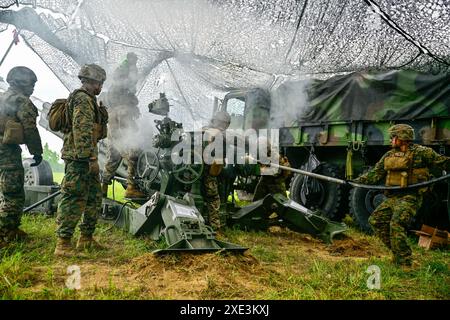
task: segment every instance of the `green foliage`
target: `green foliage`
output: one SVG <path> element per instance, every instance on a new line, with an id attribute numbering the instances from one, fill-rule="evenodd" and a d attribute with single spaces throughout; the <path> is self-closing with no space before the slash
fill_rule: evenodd
<path id="1" fill-rule="evenodd" d="M 60 162 L 60 157 L 58 153 L 50 149 L 48 143 L 46 143 L 43 150 L 43 159 L 49 162 L 53 172 L 64 172 L 64 164 Z"/>

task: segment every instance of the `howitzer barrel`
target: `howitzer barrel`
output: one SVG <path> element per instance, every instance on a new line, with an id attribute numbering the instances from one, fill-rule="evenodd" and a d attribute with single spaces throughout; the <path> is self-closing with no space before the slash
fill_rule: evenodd
<path id="1" fill-rule="evenodd" d="M 346 184 L 348 183 L 344 180 L 326 176 L 311 172 L 299 169 L 297 169 L 280 165 L 272 163 L 271 162 L 270 166 L 281 169 L 304 175 L 322 180 L 339 184 Z"/>

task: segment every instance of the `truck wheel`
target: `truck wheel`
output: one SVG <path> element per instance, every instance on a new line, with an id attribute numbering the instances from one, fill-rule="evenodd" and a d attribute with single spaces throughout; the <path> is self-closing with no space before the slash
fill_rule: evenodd
<path id="1" fill-rule="evenodd" d="M 354 188 L 350 191 L 349 204 L 350 208 L 350 212 L 356 223 L 361 230 L 366 233 L 370 234 L 372 233 L 372 229 L 368 221 L 370 216 L 377 206 L 381 204 L 386 198 L 382 191 L 378 190 L 374 190 L 359 188 Z"/>
<path id="2" fill-rule="evenodd" d="M 34 167 L 30 167 L 30 163 L 31 164 L 35 163 L 33 159 L 23 159 L 24 173 L 24 184 L 29 186 L 44 185 L 53 185 L 53 175 L 51 167 L 47 161 L 43 160 L 38 166 Z"/>
<path id="3" fill-rule="evenodd" d="M 343 196 L 346 192 L 345 187 L 336 183 L 328 182 L 304 176 L 300 174 L 295 174 L 291 181 L 290 188 L 290 198 L 299 203 L 312 210 L 318 209 L 324 212 L 325 217 L 335 221 L 342 219 L 346 210 L 342 208 L 346 201 L 343 201 Z M 326 163 L 322 163 L 312 172 L 327 176 L 339 178 L 339 170 L 336 165 Z"/>

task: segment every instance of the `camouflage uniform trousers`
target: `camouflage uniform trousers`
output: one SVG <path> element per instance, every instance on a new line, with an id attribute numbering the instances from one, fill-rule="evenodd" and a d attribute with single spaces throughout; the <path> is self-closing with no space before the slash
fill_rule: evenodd
<path id="1" fill-rule="evenodd" d="M 123 158 L 126 159 L 128 168 L 127 169 L 128 172 L 127 177 L 127 184 L 135 186 L 135 180 L 138 155 L 135 151 L 119 152 L 114 146 L 114 142 L 110 140 L 108 142 L 107 157 L 107 161 L 105 165 L 105 170 L 103 174 L 102 181 L 103 183 L 110 184 Z"/>
<path id="2" fill-rule="evenodd" d="M 221 229 L 220 208 L 220 201 L 218 183 L 217 177 L 209 175 L 209 166 L 204 166 L 205 173 L 202 179 L 202 188 L 207 214 L 207 223 L 215 230 Z"/>
<path id="3" fill-rule="evenodd" d="M 21 148 L 17 145 L 8 145 L 0 144 L 0 232 L 14 229 L 19 227 L 20 223 L 25 199 L 24 190 L 24 170 L 21 157 Z"/>
<path id="4" fill-rule="evenodd" d="M 18 228 L 20 224 L 24 203 L 25 199 L 24 188 L 24 168 L 18 169 L 0 169 L 0 191 L 1 195 L 0 202 L 0 231 L 12 230 Z"/>
<path id="5" fill-rule="evenodd" d="M 101 204 L 102 200 L 99 176 L 94 174 L 89 173 L 89 163 L 76 161 L 66 160 L 65 173 L 61 188 L 62 192 L 62 196 L 58 206 L 56 222 L 57 222 L 57 235 L 61 238 L 71 238 L 75 230 L 77 224 L 82 216 L 82 220 L 80 226 L 80 230 L 82 235 L 90 236 L 94 233 L 99 213 L 101 209 Z"/>
<path id="6" fill-rule="evenodd" d="M 370 217 L 369 222 L 372 226 L 376 236 L 380 238 L 385 245 L 393 252 L 395 262 L 399 264 L 410 263 L 412 253 L 411 249 L 407 243 L 407 227 L 411 220 L 416 215 L 417 209 L 421 206 L 423 198 L 422 194 L 392 194 L 381 204 L 377 207 Z"/>
<path id="7" fill-rule="evenodd" d="M 286 185 L 284 179 L 280 179 L 279 177 L 269 176 L 262 176 L 259 181 L 255 189 L 253 201 L 263 199 L 266 195 L 271 194 L 280 193 L 286 197 Z"/>

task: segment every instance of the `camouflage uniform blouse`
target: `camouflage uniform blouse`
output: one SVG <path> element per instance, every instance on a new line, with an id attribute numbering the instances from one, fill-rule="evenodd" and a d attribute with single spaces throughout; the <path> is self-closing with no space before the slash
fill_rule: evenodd
<path id="1" fill-rule="evenodd" d="M 22 124 L 24 131 L 24 137 L 25 143 L 31 155 L 41 155 L 43 151 L 42 148 L 41 139 L 36 124 L 36 119 L 38 115 L 38 111 L 30 99 L 14 89 L 10 87 L 7 91 L 0 96 L 0 116 L 6 116 L 12 118 L 13 120 Z M 14 168 L 19 164 L 20 168 L 22 163 L 21 154 L 21 148 L 17 145 L 6 145 L 1 143 L 3 137 L 3 133 L 0 133 L 0 168 L 8 169 L 9 168 Z"/>
<path id="2" fill-rule="evenodd" d="M 83 161 L 88 161 L 90 157 L 97 157 L 98 153 L 97 144 L 97 140 L 94 133 L 95 124 L 99 122 L 98 105 L 95 97 L 84 90 L 80 90 L 75 93 L 69 106 L 69 115 L 72 115 L 72 130 L 68 133 L 64 134 L 64 143 L 62 151 L 62 159 L 66 160 Z"/>
<path id="3" fill-rule="evenodd" d="M 440 155 L 431 148 L 416 144 L 412 144 L 408 147 L 410 152 L 412 152 L 412 169 L 425 168 L 431 169 L 438 168 L 445 170 L 450 170 L 450 157 Z M 400 152 L 397 148 L 388 151 L 376 164 L 371 170 L 354 180 L 355 182 L 359 183 L 372 185 L 381 183 L 386 178 L 387 172 L 384 168 L 384 161 L 386 157 L 391 156 L 396 152 Z"/>

